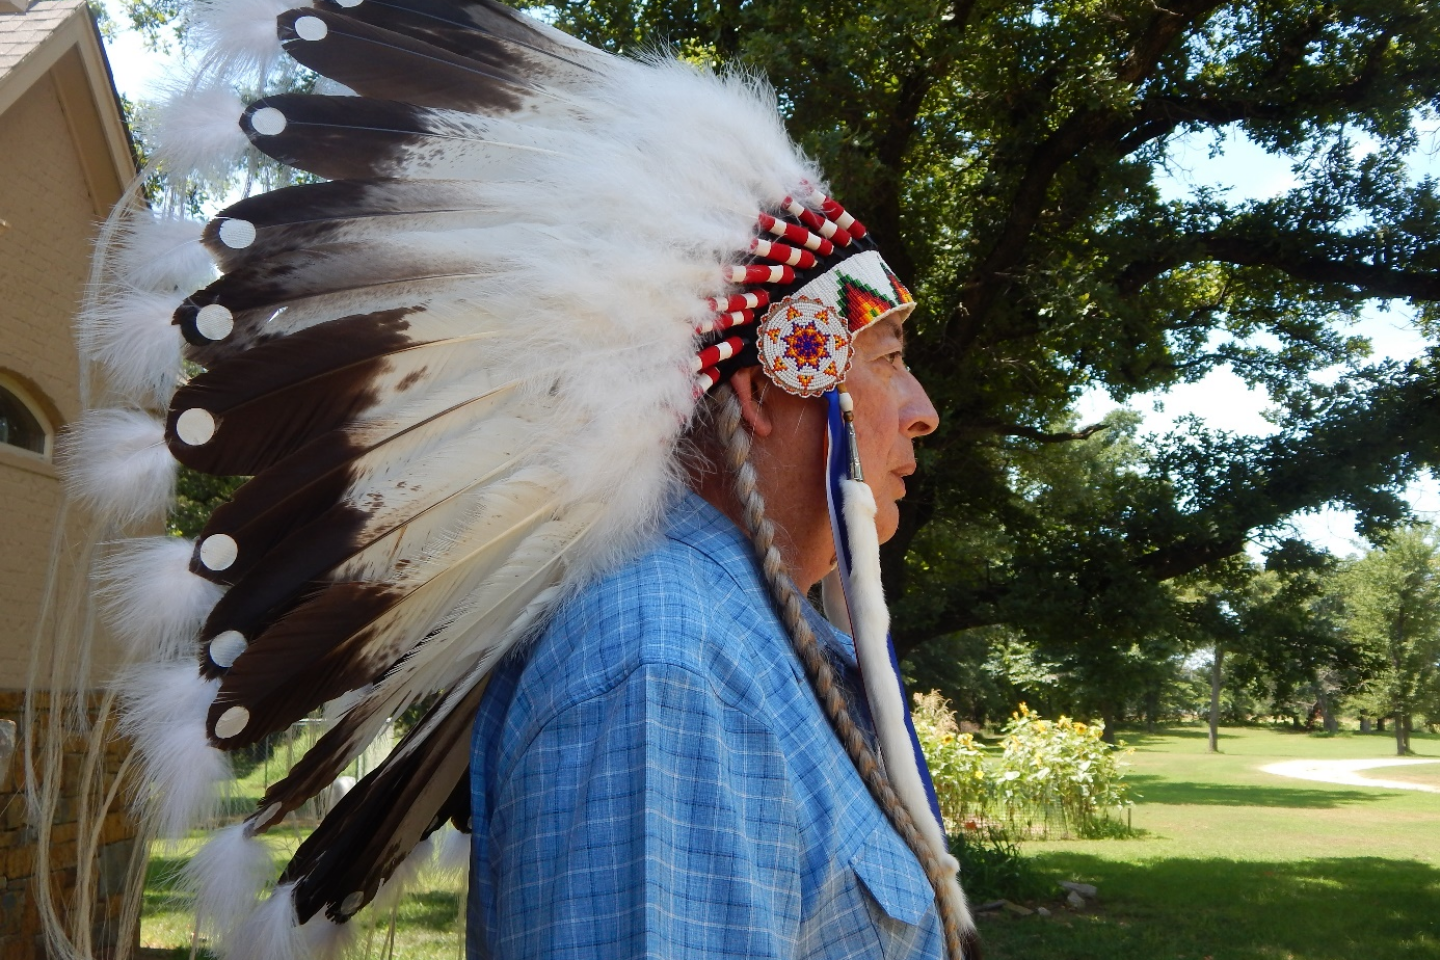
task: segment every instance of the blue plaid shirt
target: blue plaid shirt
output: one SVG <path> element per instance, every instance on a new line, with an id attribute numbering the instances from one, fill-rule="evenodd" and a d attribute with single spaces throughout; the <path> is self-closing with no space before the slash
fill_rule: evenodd
<path id="1" fill-rule="evenodd" d="M 511 659 L 496 672 L 478 718 L 472 755 L 473 853 L 468 939 L 470 960 L 572 960 L 764 958 L 939 958 L 944 953 L 930 887 L 918 863 L 869 795 L 821 711 L 768 597 L 747 538 L 717 510 L 690 494 L 674 509 L 665 539 L 648 554 L 607 576 L 564 607 L 525 657 Z M 839 666 L 853 672 L 853 648 L 816 618 Z"/>

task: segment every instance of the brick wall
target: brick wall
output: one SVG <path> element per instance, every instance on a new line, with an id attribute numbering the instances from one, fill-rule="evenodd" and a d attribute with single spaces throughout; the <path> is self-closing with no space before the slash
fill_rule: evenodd
<path id="1" fill-rule="evenodd" d="M 0 217 L 10 225 L 0 236 L 0 368 L 21 382 L 61 425 L 79 414 L 78 363 L 72 332 L 73 319 L 87 276 L 91 240 L 95 231 L 93 207 L 54 84 L 47 75 L 0 117 Z M 9 447 L 0 461 L 0 504 L 4 505 L 0 555 L 0 688 L 23 686 L 54 521 L 61 489 L 52 465 Z"/>
<path id="2" fill-rule="evenodd" d="M 52 427 L 59 428 L 79 414 L 78 367 L 72 331 L 73 320 L 87 276 L 96 209 L 103 209 L 113 198 L 99 204 L 92 197 L 54 78 L 47 74 L 0 115 L 0 218 L 9 225 L 0 235 L 0 369 L 44 408 Z M 22 696 L 61 493 L 55 469 L 46 459 L 0 446 L 0 719 L 22 723 Z M 35 857 L 35 830 L 26 820 L 21 761 L 18 753 L 0 773 L 0 960 L 27 960 L 44 956 L 30 883 Z M 135 828 L 121 814 L 113 814 L 103 823 L 99 889 L 104 923 L 118 915 L 124 875 L 135 840 Z M 77 777 L 73 774 L 63 783 L 62 802 L 53 826 L 51 855 L 61 896 L 75 885 Z M 116 743 L 104 761 L 110 777 L 119 765 L 122 748 Z M 112 928 L 98 940 L 100 956 L 108 953 L 116 935 Z M 80 743 L 66 744 L 72 770 L 78 770 Z M 69 530 L 73 542 L 83 538 L 83 529 Z M 98 669 L 105 669 L 103 644 Z"/>

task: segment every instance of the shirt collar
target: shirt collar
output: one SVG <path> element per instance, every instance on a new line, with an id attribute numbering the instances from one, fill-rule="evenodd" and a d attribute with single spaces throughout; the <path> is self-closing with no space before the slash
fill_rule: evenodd
<path id="1" fill-rule="evenodd" d="M 670 513 L 666 533 L 669 538 L 686 544 L 703 553 L 719 565 L 752 603 L 765 610 L 772 610 L 773 604 L 750 539 L 735 523 L 717 508 L 692 491 L 686 490 Z M 853 642 L 847 633 L 836 628 L 807 603 L 807 618 L 821 641 L 838 652 L 852 665 L 855 660 Z M 747 569 L 751 575 L 746 577 L 739 573 Z"/>

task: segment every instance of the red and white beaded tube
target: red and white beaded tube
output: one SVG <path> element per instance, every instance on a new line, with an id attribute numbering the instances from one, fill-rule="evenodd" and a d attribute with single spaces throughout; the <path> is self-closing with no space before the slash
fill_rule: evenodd
<path id="1" fill-rule="evenodd" d="M 787 197 L 784 203 L 785 209 L 806 225 L 818 232 L 824 237 L 832 240 L 838 246 L 849 246 L 852 241 L 852 235 L 836 223 L 807 208 L 792 198 Z"/>
<path id="2" fill-rule="evenodd" d="M 697 398 L 703 395 L 720 382 L 720 374 L 717 368 L 712 367 L 701 371 L 695 378 L 695 394 Z"/>
<path id="3" fill-rule="evenodd" d="M 791 243 L 797 243 L 822 256 L 830 256 L 834 251 L 834 244 L 829 240 L 799 225 L 779 220 L 772 215 L 761 213 L 758 219 L 760 228 Z"/>
<path id="4" fill-rule="evenodd" d="M 800 248 L 756 238 L 751 243 L 751 252 L 758 256 L 791 266 L 806 268 L 814 267 L 818 261 L 812 252 Z"/>
<path id="5" fill-rule="evenodd" d="M 771 266 L 761 265 L 747 265 L 745 266 L 732 266 L 727 269 L 725 275 L 726 281 L 737 284 L 749 285 L 762 284 L 786 284 L 794 282 L 795 276 L 793 267 L 782 265 Z"/>
<path id="6" fill-rule="evenodd" d="M 827 218 L 834 222 L 842 229 L 848 232 L 852 237 L 863 238 L 868 232 L 864 225 L 858 221 L 837 202 L 816 190 L 811 197 L 812 202 L 819 206 Z"/>
<path id="7" fill-rule="evenodd" d="M 705 348 L 694 358 L 694 370 L 698 373 L 710 368 L 715 367 L 720 363 L 731 358 L 743 348 L 744 342 L 740 337 L 731 337 Z"/>
<path id="8" fill-rule="evenodd" d="M 762 290 L 755 290 L 722 298 L 712 297 L 707 299 L 707 304 L 710 310 L 719 313 L 747 310 L 753 310 L 768 306 L 770 299 L 768 291 Z"/>
<path id="9" fill-rule="evenodd" d="M 718 314 L 699 323 L 696 327 L 696 334 L 704 335 L 748 324 L 754 321 L 755 315 L 755 310 L 737 310 Z"/>

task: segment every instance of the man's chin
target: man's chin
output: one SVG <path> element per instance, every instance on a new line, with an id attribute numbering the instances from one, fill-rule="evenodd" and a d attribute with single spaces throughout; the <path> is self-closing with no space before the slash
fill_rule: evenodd
<path id="1" fill-rule="evenodd" d="M 898 530 L 899 522 L 899 516 L 898 505 L 893 501 L 883 501 L 877 504 L 876 525 L 879 543 L 884 544 L 893 538 Z"/>

